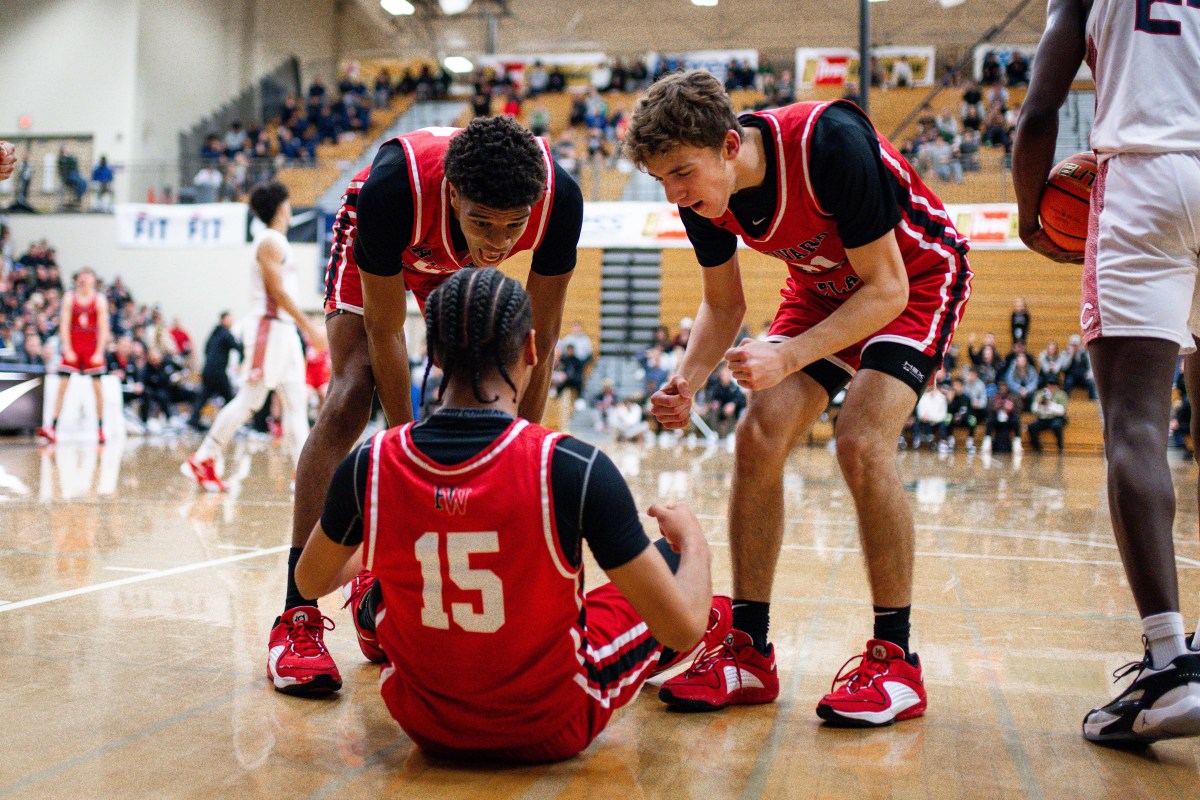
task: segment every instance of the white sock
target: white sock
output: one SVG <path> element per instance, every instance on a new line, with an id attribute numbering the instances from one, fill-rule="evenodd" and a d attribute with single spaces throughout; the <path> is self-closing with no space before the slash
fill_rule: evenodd
<path id="1" fill-rule="evenodd" d="M 1166 612 L 1142 618 L 1143 629 L 1150 651 L 1152 668 L 1162 669 L 1177 657 L 1187 652 L 1182 616 L 1179 612 Z"/>
<path id="2" fill-rule="evenodd" d="M 1189 644 L 1190 648 L 1195 651 L 1200 650 L 1200 621 L 1198 621 L 1196 630 Z"/>

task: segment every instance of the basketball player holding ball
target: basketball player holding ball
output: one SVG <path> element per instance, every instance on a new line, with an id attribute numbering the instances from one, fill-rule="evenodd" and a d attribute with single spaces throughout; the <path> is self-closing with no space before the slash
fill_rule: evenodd
<path id="1" fill-rule="evenodd" d="M 783 468 L 791 450 L 842 388 L 849 386 L 838 421 L 837 458 L 855 503 L 875 614 L 873 634 L 817 706 L 817 715 L 834 726 L 883 726 L 924 714 L 926 699 L 920 661 L 909 648 L 914 548 L 913 518 L 895 466 L 898 436 L 922 390 L 938 369 L 970 293 L 967 247 L 940 201 L 857 107 L 844 101 L 800 103 L 738 117 L 720 82 L 708 72 L 692 71 L 665 76 L 637 103 L 625 144 L 636 163 L 662 182 L 668 201 L 676 203 L 701 267 L 703 297 L 679 371 L 652 398 L 652 411 L 667 429 L 689 426 L 694 393 L 724 358 L 741 386 L 751 390 L 747 412 L 738 426 L 729 523 L 734 589 L 734 632 L 709 658 L 664 684 L 659 696 L 673 706 L 701 711 L 774 700 L 780 691 L 774 651 L 767 638 L 772 584 L 782 541 L 784 517 Z M 738 263 L 738 236 L 751 248 L 779 259 L 787 280 L 768 340 L 735 342 L 746 307 Z"/>
<path id="2" fill-rule="evenodd" d="M 426 128 L 396 137 L 381 146 L 373 163 L 351 180 L 334 224 L 332 249 L 327 269 L 326 320 L 333 369 L 326 401 L 299 460 L 285 606 L 270 635 L 268 673 L 277 691 L 298 695 L 319 694 L 341 688 L 341 674 L 324 644 L 317 598 L 299 593 L 294 578 L 295 565 L 321 514 L 322 499 L 338 462 L 346 456 L 366 425 L 376 391 L 391 426 L 413 420 L 408 353 L 404 333 L 408 289 L 422 308 L 431 292 L 464 266 L 498 266 L 515 252 L 533 251 L 526 287 L 531 297 L 539 360 L 521 401 L 520 416 L 537 423 L 542 418 L 567 289 L 576 261 L 583 216 L 583 196 L 572 177 L 551 159 L 549 145 L 508 116 L 475 119 L 465 128 Z"/>
<path id="3" fill-rule="evenodd" d="M 1140 615 L 1147 648 L 1132 683 L 1118 698 L 1084 716 L 1083 736 L 1094 742 L 1146 744 L 1164 738 L 1200 735 L 1200 649 L 1184 633 L 1172 536 L 1176 500 L 1166 456 L 1173 380 L 1178 354 L 1194 351 L 1197 316 L 1196 277 L 1200 238 L 1200 95 L 1193 74 L 1200 57 L 1200 7 L 1152 0 L 1050 0 L 1047 25 L 1034 63 L 1031 83 L 1017 129 L 1013 169 L 1022 239 L 1033 250 L 1057 261 L 1078 261 L 1080 256 L 1052 243 L 1038 222 L 1038 208 L 1053 161 L 1059 111 L 1085 54 L 1096 81 L 1096 114 L 1089 141 L 1100 165 L 1092 193 L 1084 267 L 1081 325 L 1093 367 L 1103 414 L 1110 512 L 1127 579 Z"/>

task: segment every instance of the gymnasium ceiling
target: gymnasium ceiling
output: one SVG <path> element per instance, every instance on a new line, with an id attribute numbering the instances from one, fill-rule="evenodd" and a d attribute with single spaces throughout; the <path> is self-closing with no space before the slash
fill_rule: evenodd
<path id="1" fill-rule="evenodd" d="M 721 0 L 717 7 L 698 7 L 684 0 L 476 0 L 466 14 L 446 18 L 437 8 L 437 0 L 413 0 L 417 15 L 392 17 L 381 9 L 378 0 L 353 0 L 356 13 L 378 36 L 359 56 L 402 54 L 433 56 L 461 53 L 468 55 L 485 52 L 487 24 L 480 12 L 486 9 L 508 9 L 499 22 L 496 51 L 511 53 L 576 51 L 602 51 L 614 55 L 706 49 L 753 48 L 778 59 L 798 46 L 858 47 L 859 0 L 791 0 Z M 944 55 L 959 55 L 1021 4 L 1023 0 L 965 0 L 956 7 L 944 8 L 935 0 L 889 0 L 871 3 L 873 45 L 935 44 Z M 995 42 L 1036 43 L 1045 24 L 1045 0 L 1032 0 Z"/>

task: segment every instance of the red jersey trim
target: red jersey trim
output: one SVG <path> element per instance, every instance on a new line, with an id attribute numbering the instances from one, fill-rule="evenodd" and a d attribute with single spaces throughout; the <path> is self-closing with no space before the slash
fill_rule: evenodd
<path id="1" fill-rule="evenodd" d="M 537 234 L 530 249 L 536 251 L 541 245 L 549 218 L 554 196 L 554 163 L 550 153 L 548 144 L 541 137 L 536 140 L 541 148 L 547 171 L 547 179 L 539 224 Z"/>
<path id="2" fill-rule="evenodd" d="M 373 570 L 378 528 L 378 504 L 380 461 L 379 456 L 384 439 L 390 431 L 384 429 L 373 438 L 368 488 L 369 504 L 369 518 L 367 551 L 364 563 L 366 569 Z M 410 427 L 412 422 L 404 427 Z"/>
<path id="3" fill-rule="evenodd" d="M 457 270 L 465 266 L 458 261 L 450 232 L 450 217 L 452 209 L 449 193 L 449 184 L 447 179 L 443 178 L 440 193 L 441 197 L 440 212 L 440 229 L 444 251 Z"/>
<path id="4" fill-rule="evenodd" d="M 522 418 L 513 422 L 505 434 L 490 446 L 474 457 L 460 464 L 449 467 L 440 466 L 425 456 L 413 444 L 411 438 L 412 422 L 399 429 L 398 434 L 403 451 L 414 464 L 428 472 L 442 476 L 454 476 L 463 474 L 484 465 L 500 454 L 530 423 Z"/>
<path id="5" fill-rule="evenodd" d="M 410 187 L 413 195 L 415 215 L 412 240 L 409 246 L 414 248 L 419 242 L 424 228 L 423 223 L 423 213 L 421 183 L 417 160 L 411 143 L 402 136 L 399 140 L 404 147 L 409 164 L 410 180 Z"/>
<path id="6" fill-rule="evenodd" d="M 552 494 L 549 473 L 553 450 L 557 441 L 562 438 L 562 434 L 554 433 L 547 436 L 543 441 L 539 472 L 544 536 L 553 562 L 558 572 L 562 577 L 575 580 L 577 576 L 577 570 L 571 567 L 563 551 L 555 529 Z"/>
<path id="7" fill-rule="evenodd" d="M 819 213 L 825 216 L 832 216 L 821 205 L 819 199 L 816 195 L 812 185 L 809 161 L 810 135 L 817 120 L 831 104 L 830 101 L 818 106 L 806 121 L 801 140 L 802 162 L 802 167 L 807 193 L 812 199 L 814 205 Z"/>
<path id="8" fill-rule="evenodd" d="M 770 239 L 776 232 L 783 220 L 788 198 L 786 174 L 786 161 L 780 123 L 774 115 L 765 112 L 758 115 L 767 120 L 772 129 L 773 135 L 772 143 L 776 150 L 777 182 L 779 193 L 779 203 L 771 226 L 763 237 L 755 239 L 750 237 L 743 231 L 744 237 L 747 241 L 764 242 Z"/>

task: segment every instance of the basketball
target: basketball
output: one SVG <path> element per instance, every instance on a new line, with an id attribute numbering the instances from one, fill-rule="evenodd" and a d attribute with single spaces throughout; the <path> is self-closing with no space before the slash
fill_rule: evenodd
<path id="1" fill-rule="evenodd" d="M 1091 190 L 1098 171 L 1098 165 L 1093 153 L 1085 152 L 1072 155 L 1055 166 L 1051 173 L 1041 200 L 1039 211 L 1043 228 L 1052 241 L 1065 250 L 1078 253 L 1084 252 L 1088 229 Z"/>

